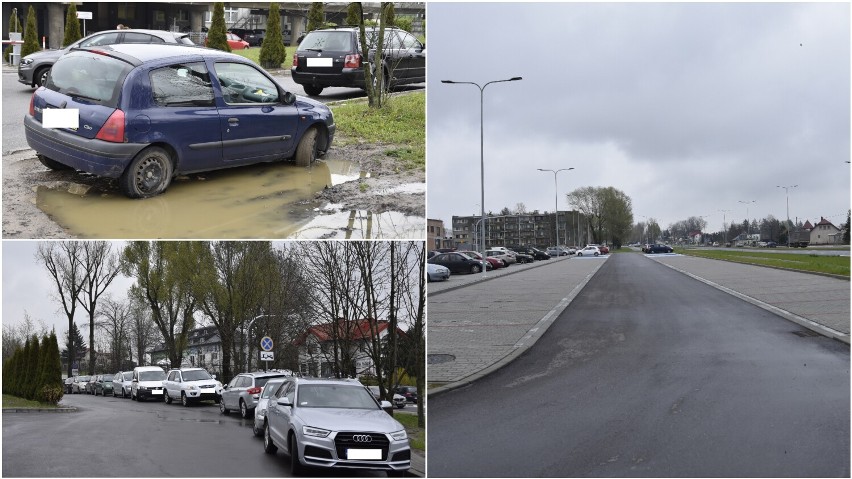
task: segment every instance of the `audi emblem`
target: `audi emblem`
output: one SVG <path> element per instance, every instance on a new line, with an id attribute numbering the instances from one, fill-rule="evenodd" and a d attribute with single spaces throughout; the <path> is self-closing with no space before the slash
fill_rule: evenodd
<path id="1" fill-rule="evenodd" d="M 372 442 L 372 437 L 369 435 L 353 435 L 352 439 L 354 442 L 363 443 L 368 443 Z"/>

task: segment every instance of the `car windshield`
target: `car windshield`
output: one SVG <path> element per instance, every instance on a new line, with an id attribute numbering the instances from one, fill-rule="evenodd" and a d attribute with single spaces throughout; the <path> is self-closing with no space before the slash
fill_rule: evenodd
<path id="1" fill-rule="evenodd" d="M 126 381 L 131 381 L 132 379 L 132 372 L 126 372 L 124 373 L 123 374 L 123 380 Z"/>
<path id="2" fill-rule="evenodd" d="M 139 381 L 161 381 L 165 379 L 165 372 L 161 371 L 143 371 L 139 373 Z"/>
<path id="3" fill-rule="evenodd" d="M 207 380 L 212 379 L 209 373 L 205 370 L 192 370 L 188 371 L 183 371 L 183 381 L 192 381 Z"/>
<path id="4" fill-rule="evenodd" d="M 376 402 L 368 390 L 360 385 L 314 384 L 302 385 L 298 390 L 297 402 L 299 407 L 318 408 L 374 409 L 377 408 Z"/>
<path id="5" fill-rule="evenodd" d="M 308 34 L 299 46 L 298 50 L 327 51 L 352 51 L 352 34 L 348 31 L 316 31 Z"/>

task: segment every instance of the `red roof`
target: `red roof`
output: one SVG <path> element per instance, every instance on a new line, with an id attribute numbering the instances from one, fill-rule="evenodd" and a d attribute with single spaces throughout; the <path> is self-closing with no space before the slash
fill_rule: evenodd
<path id="1" fill-rule="evenodd" d="M 813 225 L 808 221 L 810 220 L 806 220 L 805 224 L 803 225 L 803 229 L 809 230 L 813 229 Z"/>
<path id="2" fill-rule="evenodd" d="M 376 333 L 380 334 L 388 328 L 388 321 L 375 321 L 371 319 L 361 319 L 363 320 L 351 321 L 348 324 L 349 333 L 347 334 L 347 325 L 345 320 L 339 320 L 336 322 L 338 330 L 337 336 L 351 340 L 359 340 L 371 337 L 371 328 L 370 323 L 374 323 L 374 327 L 377 329 Z M 303 344 L 309 335 L 313 335 L 320 342 L 331 340 L 334 336 L 334 323 L 326 323 L 311 327 L 297 339 L 293 342 L 296 346 Z"/>
<path id="3" fill-rule="evenodd" d="M 834 225 L 828 220 L 823 217 L 821 217 L 821 221 L 816 225 L 819 226 L 830 226 L 834 227 Z"/>

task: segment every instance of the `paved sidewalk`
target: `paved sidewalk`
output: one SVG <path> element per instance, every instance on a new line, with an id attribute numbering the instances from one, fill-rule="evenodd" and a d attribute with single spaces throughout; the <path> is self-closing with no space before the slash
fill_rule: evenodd
<path id="1" fill-rule="evenodd" d="M 560 258 L 488 273 L 484 282 L 480 275 L 454 275 L 446 282 L 429 284 L 427 334 L 429 395 L 437 394 L 466 385 L 496 370 L 510 362 L 534 344 L 604 263 L 607 258 Z M 823 276 L 679 255 L 648 255 L 649 260 L 660 263 L 823 335 L 849 343 L 850 323 L 850 281 Z M 525 281 L 526 275 L 535 275 L 536 282 Z"/>

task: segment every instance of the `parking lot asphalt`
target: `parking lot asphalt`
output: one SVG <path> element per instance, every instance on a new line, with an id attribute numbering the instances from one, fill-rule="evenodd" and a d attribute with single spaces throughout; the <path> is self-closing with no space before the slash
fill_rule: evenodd
<path id="1" fill-rule="evenodd" d="M 508 364 L 534 344 L 604 263 L 607 257 L 597 258 L 559 258 L 487 273 L 484 281 L 481 274 L 454 275 L 446 282 L 428 284 L 428 373 L 431 395 L 462 387 Z M 670 255 L 645 255 L 650 259 L 753 304 L 818 333 L 849 344 L 850 322 L 850 285 L 849 280 L 674 254 Z M 535 275 L 536 281 L 524 281 L 525 275 Z M 544 288 L 540 284 L 552 285 Z"/>

